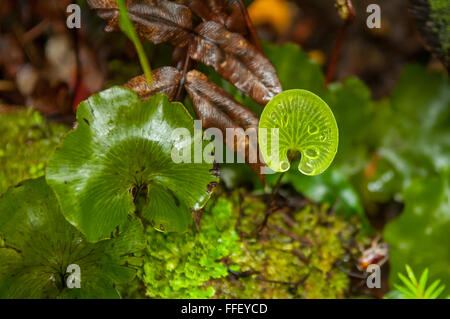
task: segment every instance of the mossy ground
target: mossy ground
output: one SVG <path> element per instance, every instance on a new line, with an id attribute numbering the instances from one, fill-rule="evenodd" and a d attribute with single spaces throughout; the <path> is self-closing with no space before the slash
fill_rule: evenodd
<path id="1" fill-rule="evenodd" d="M 15 185 L 23 180 L 31 178 L 36 178 L 44 175 L 45 165 L 61 138 L 69 128 L 63 125 L 48 122 L 37 112 L 30 109 L 5 113 L 0 113 L 0 195 L 4 193 L 8 187 Z"/>
<path id="2" fill-rule="evenodd" d="M 318 206 L 308 201 L 299 201 L 292 205 L 283 204 L 282 209 L 276 210 L 270 216 L 265 227 L 260 230 L 267 208 L 267 199 L 263 196 L 253 196 L 242 190 L 237 190 L 229 195 L 219 191 L 204 212 L 199 231 L 193 226 L 189 232 L 180 235 L 160 233 L 152 229 L 148 229 L 148 254 L 144 269 L 139 275 L 145 286 L 146 296 L 152 298 L 343 298 L 349 290 L 350 281 L 344 269 L 351 266 L 346 262 L 356 253 L 354 245 L 356 237 L 365 237 L 360 230 L 360 223 L 356 217 L 350 220 L 342 218 L 327 205 Z M 134 297 L 139 296 L 139 288 L 136 282 Z"/>

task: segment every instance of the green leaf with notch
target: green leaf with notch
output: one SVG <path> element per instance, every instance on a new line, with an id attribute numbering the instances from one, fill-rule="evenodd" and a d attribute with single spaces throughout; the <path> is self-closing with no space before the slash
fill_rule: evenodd
<path id="1" fill-rule="evenodd" d="M 47 181 L 54 190 L 61 204 L 64 217 L 85 234 L 89 241 L 97 241 L 109 237 L 117 228 L 121 229 L 131 215 L 135 215 L 162 231 L 185 231 L 192 220 L 192 210 L 201 209 L 206 203 L 218 179 L 214 172 L 212 163 L 207 163 L 204 158 L 198 163 L 175 163 L 172 157 L 172 153 L 189 155 L 193 160 L 194 143 L 193 134 L 194 130 L 193 119 L 181 103 L 170 103 L 166 95 L 157 94 L 144 103 L 136 93 L 124 88 L 115 87 L 95 95 L 80 104 L 77 113 L 78 126 L 75 131 L 68 134 L 59 149 L 56 150 L 47 168 Z M 172 134 L 177 129 L 182 129 L 188 136 L 181 138 Z"/>
<path id="2" fill-rule="evenodd" d="M 282 92 L 273 98 L 266 106 L 261 116 L 259 126 L 259 142 L 263 158 L 271 169 L 278 172 L 287 171 L 290 167 L 290 160 L 287 155 L 292 151 L 301 153 L 302 155 L 298 169 L 305 175 L 318 175 L 327 169 L 333 160 L 337 151 L 338 143 L 338 129 L 336 121 L 332 112 L 326 103 L 318 96 L 308 91 L 295 89 Z M 278 136 L 278 148 L 275 142 Z"/>
<path id="3" fill-rule="evenodd" d="M 97 243 L 88 243 L 82 234 L 65 220 L 53 192 L 43 178 L 28 180 L 9 190 L 0 200 L 0 236 L 3 240 L 0 250 L 0 298 L 115 298 L 120 297 L 114 285 L 128 282 L 135 276 L 136 268 L 142 265 L 141 253 L 145 242 L 142 223 L 136 218 L 128 220 L 121 231 L 108 240 Z M 67 288 L 67 282 L 70 275 L 67 271 L 68 265 L 78 264 L 80 272 L 80 288 Z"/>

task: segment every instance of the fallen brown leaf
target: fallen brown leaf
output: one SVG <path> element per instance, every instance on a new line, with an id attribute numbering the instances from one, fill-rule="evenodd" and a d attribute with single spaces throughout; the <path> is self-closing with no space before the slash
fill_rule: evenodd
<path id="1" fill-rule="evenodd" d="M 174 100 L 176 96 L 179 84 L 182 77 L 182 73 L 177 69 L 173 67 L 167 66 L 156 69 L 152 71 L 153 80 L 150 86 L 148 84 L 145 75 L 138 76 L 132 79 L 127 83 L 124 86 L 131 89 L 136 92 L 145 100 L 149 98 L 153 95 L 158 92 L 168 95 L 170 100 Z"/>

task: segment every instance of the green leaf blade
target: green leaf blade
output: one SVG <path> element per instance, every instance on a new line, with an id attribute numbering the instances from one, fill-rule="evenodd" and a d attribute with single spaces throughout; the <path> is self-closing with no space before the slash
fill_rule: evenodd
<path id="1" fill-rule="evenodd" d="M 431 294 L 430 293 L 429 299 L 437 299 L 442 293 L 445 289 L 445 285 L 443 285 L 439 287 Z"/>
<path id="2" fill-rule="evenodd" d="M 412 283 L 417 286 L 418 284 L 417 280 L 414 274 L 414 273 L 409 265 L 405 265 L 406 270 L 409 278 Z"/>
<path id="3" fill-rule="evenodd" d="M 419 280 L 419 286 L 422 294 L 424 294 L 425 290 L 426 290 L 426 286 L 428 277 L 428 268 L 426 268 L 421 275 L 420 279 Z"/>
<path id="4" fill-rule="evenodd" d="M 412 281 L 403 275 L 404 274 L 399 273 L 398 276 L 405 286 L 406 287 L 407 287 L 412 294 L 417 295 L 417 288 Z"/>
<path id="5" fill-rule="evenodd" d="M 433 294 L 439 286 L 440 282 L 439 278 L 438 280 L 436 280 L 425 290 L 424 297 L 426 299 L 430 299 Z"/>
<path id="6" fill-rule="evenodd" d="M 193 136 L 193 120 L 181 103 L 170 103 L 166 95 L 158 94 L 145 102 L 141 101 L 136 93 L 124 88 L 115 87 L 93 96 L 79 106 L 77 114 L 78 124 L 77 129 L 69 134 L 51 159 L 47 169 L 47 181 L 54 190 L 61 204 L 64 216 L 87 236 L 89 241 L 95 242 L 109 237 L 118 228 L 125 224 L 130 216 L 137 216 L 165 231 L 184 231 L 192 220 L 192 211 L 203 207 L 210 196 L 209 186 L 219 181 L 210 171 L 214 166 L 204 161 L 197 163 L 175 163 L 172 157 L 172 149 L 183 150 L 190 153 L 194 150 L 194 141 L 182 142 L 176 140 L 172 135 L 177 129 L 181 129 Z"/>
<path id="7" fill-rule="evenodd" d="M 120 297 L 114 285 L 128 282 L 135 276 L 136 270 L 130 265 L 141 265 L 143 261 L 141 255 L 145 241 L 142 225 L 138 219 L 131 219 L 112 239 L 93 244 L 88 242 L 84 236 L 65 220 L 53 192 L 43 177 L 35 180 L 29 180 L 9 190 L 0 200 L 0 234 L 5 240 L 5 247 L 0 248 L 0 298 L 116 298 Z M 69 288 L 66 281 L 68 277 L 67 267 L 74 264 L 79 266 L 81 278 L 81 288 Z"/>
<path id="8" fill-rule="evenodd" d="M 269 167 L 273 170 L 279 172 L 287 171 L 290 167 L 288 155 L 289 151 L 299 151 L 302 155 L 298 169 L 305 175 L 318 175 L 327 169 L 336 155 L 338 142 L 338 129 L 336 121 L 329 107 L 320 97 L 306 90 L 288 90 L 277 95 L 267 104 L 261 116 L 259 127 L 259 141 L 262 154 Z M 271 129 L 279 129 L 279 148 L 272 151 L 272 144 L 276 137 Z"/>

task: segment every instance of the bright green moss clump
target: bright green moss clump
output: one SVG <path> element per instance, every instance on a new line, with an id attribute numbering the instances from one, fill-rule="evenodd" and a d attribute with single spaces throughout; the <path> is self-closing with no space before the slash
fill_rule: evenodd
<path id="1" fill-rule="evenodd" d="M 242 239 L 242 248 L 239 255 L 230 256 L 229 262 L 240 269 L 241 273 L 255 273 L 246 277 L 233 276 L 215 282 L 218 293 L 215 297 L 240 298 L 343 298 L 349 284 L 348 276 L 335 265 L 340 262 L 346 258 L 345 244 L 357 229 L 352 224 L 332 214 L 327 206 L 318 207 L 312 206 L 307 206 L 294 212 L 281 211 L 271 216 L 266 227 L 260 234 L 259 239 L 252 237 Z M 264 212 L 261 208 L 261 203 L 250 197 L 246 197 L 242 210 L 245 217 L 242 231 L 250 234 L 261 221 Z"/>
<path id="2" fill-rule="evenodd" d="M 208 279 L 226 277 L 229 271 L 220 261 L 223 257 L 238 253 L 240 245 L 238 236 L 233 227 L 232 218 L 232 205 L 224 199 L 219 199 L 215 205 L 203 215 L 200 232 L 194 227 L 184 234 L 168 233 L 161 233 L 152 229 L 148 228 L 148 255 L 142 272 L 140 276 L 147 289 L 146 293 L 148 297 L 155 298 L 206 298 L 214 296 L 215 288 L 207 284 Z"/>
<path id="3" fill-rule="evenodd" d="M 20 112 L 0 113 L 0 194 L 2 194 L 11 186 L 16 184 L 25 179 L 32 178 L 36 178 L 44 175 L 45 164 L 64 133 L 69 129 L 65 126 L 53 123 L 47 123 L 38 112 L 29 109 Z"/>
<path id="4" fill-rule="evenodd" d="M 356 219 L 349 222 L 335 215 L 326 207 L 307 206 L 303 209 L 285 210 L 273 214 L 264 230 L 257 237 L 254 230 L 263 220 L 266 206 L 260 197 L 254 197 L 237 191 L 225 200 L 223 193 L 217 202 L 209 205 L 202 218 L 200 233 L 195 228 L 184 234 L 162 233 L 148 229 L 148 256 L 140 276 L 145 285 L 147 297 L 156 298 L 342 298 L 350 285 L 347 275 L 336 265 L 346 259 L 346 246 L 351 237 L 358 233 L 359 223 Z M 243 200 L 240 206 L 238 198 Z"/>

